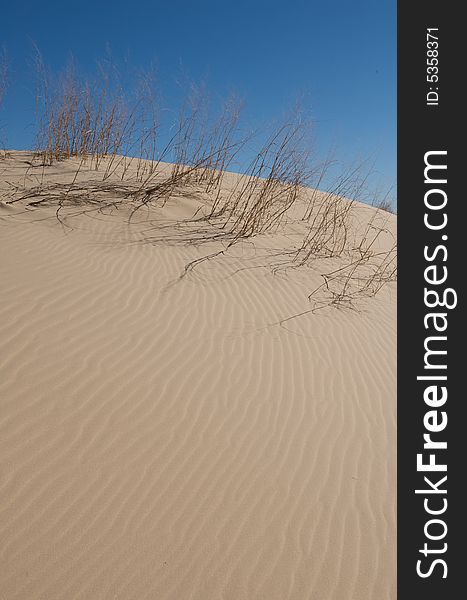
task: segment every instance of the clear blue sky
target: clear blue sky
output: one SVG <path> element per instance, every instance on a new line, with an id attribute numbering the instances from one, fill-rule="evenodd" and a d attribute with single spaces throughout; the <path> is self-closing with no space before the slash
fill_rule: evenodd
<path id="1" fill-rule="evenodd" d="M 234 88 L 246 99 L 248 120 L 262 122 L 282 115 L 298 95 L 304 98 L 303 103 L 315 121 L 315 134 L 318 150 L 323 153 L 333 145 L 340 159 L 350 162 L 363 157 L 373 157 L 378 174 L 374 181 L 387 185 L 395 184 L 396 175 L 396 0 L 297 0 L 237 2 L 172 0 L 55 1 L 35 2 L 24 0 L 20 2 L 2 2 L 0 21 L 0 45 L 5 44 L 10 61 L 11 85 L 0 113 L 2 135 L 10 148 L 24 149 L 32 147 L 34 136 L 34 85 L 31 58 L 33 41 L 40 48 L 46 62 L 53 68 L 63 68 L 71 53 L 82 68 L 92 70 L 96 60 L 104 56 L 108 44 L 117 60 L 128 60 L 134 66 L 147 67 L 152 61 L 158 65 L 159 78 L 168 85 L 182 67 L 193 79 L 206 78 L 210 89 L 221 96 Z"/>

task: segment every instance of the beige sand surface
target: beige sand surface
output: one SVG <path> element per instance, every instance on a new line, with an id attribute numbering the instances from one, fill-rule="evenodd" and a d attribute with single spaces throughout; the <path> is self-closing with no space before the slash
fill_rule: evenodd
<path id="1" fill-rule="evenodd" d="M 166 242 L 148 243 L 151 216 L 143 210 L 130 227 L 125 209 L 82 215 L 68 210 L 63 227 L 55 217 L 55 208 L 45 206 L 27 210 L 24 204 L 0 205 L 0 556 L 0 599 L 5 600 L 395 600 L 396 384 L 395 284 L 389 284 L 374 298 L 361 301 L 356 310 L 326 309 L 278 324 L 280 320 L 309 309 L 308 293 L 321 281 L 318 272 L 311 268 L 274 273 L 259 258 L 284 244 L 286 233 L 268 235 L 234 247 L 229 256 L 209 261 L 175 284 L 186 263 L 213 251 L 215 244 L 197 247 L 167 241 L 178 229 L 168 226 Z M 15 182 L 34 184 L 43 176 L 37 167 L 26 173 L 28 154 L 16 153 L 0 162 L 0 186 L 4 193 Z M 183 198 L 171 200 L 156 213 L 161 223 L 192 214 L 196 201 Z M 45 170 L 45 179 L 69 181 L 74 168 L 70 161 Z M 374 210 L 361 208 L 364 219 Z"/>

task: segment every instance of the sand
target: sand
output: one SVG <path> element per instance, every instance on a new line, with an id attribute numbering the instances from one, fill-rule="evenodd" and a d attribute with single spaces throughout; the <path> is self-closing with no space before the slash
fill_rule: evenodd
<path id="1" fill-rule="evenodd" d="M 21 203 L 0 205 L 0 508 L 0 599 L 5 600 L 383 600 L 396 598 L 396 326 L 395 283 L 387 284 L 376 297 L 359 301 L 355 310 L 331 308 L 310 313 L 308 295 L 321 278 L 313 268 L 274 273 L 257 258 L 284 243 L 285 233 L 270 234 L 233 248 L 229 256 L 209 260 L 178 281 L 186 263 L 214 251 L 216 245 L 194 246 L 170 241 L 170 235 L 148 242 L 149 215 L 143 210 L 131 227 L 124 210 L 85 214 L 68 210 L 65 226 L 60 224 L 51 205 L 29 209 Z M 0 188 L 5 193 L 14 182 L 69 181 L 73 172 L 73 161 L 27 172 L 28 153 L 14 153 L 0 162 Z M 195 201 L 184 197 L 169 202 L 157 212 L 161 223 L 192 212 Z M 307 314 L 278 324 L 300 311 Z M 395 216 L 388 215 L 390 226 L 395 230 Z M 361 208 L 363 216 L 375 209 Z"/>

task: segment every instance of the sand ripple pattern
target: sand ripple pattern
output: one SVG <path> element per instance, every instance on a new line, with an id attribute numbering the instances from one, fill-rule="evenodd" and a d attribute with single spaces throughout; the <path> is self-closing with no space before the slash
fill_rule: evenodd
<path id="1" fill-rule="evenodd" d="M 270 324 L 308 307 L 304 283 L 255 268 L 228 278 L 221 260 L 168 288 L 191 254 L 185 248 L 109 243 L 121 234 L 112 219 L 95 219 L 87 231 L 65 232 L 53 221 L 4 220 L 1 225 L 0 379 L 0 512 L 0 599 L 13 600 L 395 600 L 395 324 L 394 291 L 381 294 L 361 313 L 335 311 L 290 320 L 286 328 Z"/>

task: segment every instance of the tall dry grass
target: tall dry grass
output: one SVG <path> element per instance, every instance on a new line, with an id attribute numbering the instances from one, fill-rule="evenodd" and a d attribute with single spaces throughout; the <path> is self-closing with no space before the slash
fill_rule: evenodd
<path id="1" fill-rule="evenodd" d="M 125 140 L 130 137 L 136 124 L 134 112 L 127 103 L 120 82 L 111 64 L 99 63 L 99 77 L 93 80 L 81 78 L 74 62 L 70 61 L 64 72 L 55 77 L 51 75 L 45 64 L 39 51 L 35 52 L 35 66 L 38 80 L 36 103 L 38 126 L 36 145 L 36 153 L 47 163 L 72 157 L 89 158 L 97 170 L 103 157 L 116 155 L 123 149 Z"/>
<path id="2" fill-rule="evenodd" d="M 300 194 L 310 175 L 308 161 L 308 150 L 304 144 L 309 124 L 301 119 L 298 114 L 278 126 L 269 136 L 257 152 L 233 191 L 224 200 L 218 199 L 213 205 L 211 214 L 226 215 L 223 227 L 228 227 L 235 239 L 246 238 L 268 231 L 280 225 L 294 205 L 300 198 Z"/>
<path id="3" fill-rule="evenodd" d="M 243 104 L 235 95 L 229 98 L 213 113 L 206 86 L 189 84 L 178 110 L 164 110 L 154 73 L 142 73 L 131 95 L 125 90 L 118 71 L 111 61 L 100 62 L 96 78 L 83 78 L 71 61 L 63 73 L 53 78 L 37 50 L 35 64 L 39 84 L 37 96 L 38 129 L 36 151 L 44 165 L 70 158 L 79 158 L 80 170 L 84 164 L 100 173 L 101 183 L 92 182 L 84 189 L 76 176 L 68 187 L 30 190 L 21 197 L 35 205 L 56 200 L 60 210 L 65 204 L 86 202 L 97 205 L 124 201 L 132 206 L 130 220 L 137 211 L 148 205 L 159 206 L 176 197 L 196 194 L 205 207 L 192 221 L 201 228 L 193 234 L 196 241 L 226 240 L 222 254 L 238 241 L 276 230 L 287 221 L 302 223 L 303 237 L 286 255 L 285 264 L 295 268 L 340 258 L 340 266 L 322 271 L 323 283 L 310 297 L 326 292 L 329 303 L 340 306 L 351 304 L 354 299 L 375 295 L 384 284 L 395 279 L 395 243 L 383 250 L 379 242 L 388 233 L 379 217 L 373 216 L 363 228 L 356 223 L 356 200 L 366 199 L 370 170 L 364 162 L 338 171 L 331 180 L 330 173 L 336 171 L 336 163 L 331 156 L 318 165 L 313 164 L 311 137 L 312 123 L 296 111 L 270 130 L 264 138 L 254 133 L 243 133 L 240 121 Z M 253 157 L 236 179 L 234 187 L 224 185 L 226 172 L 234 167 L 241 150 Z M 387 198 L 382 198 L 375 215 L 388 209 Z"/>

